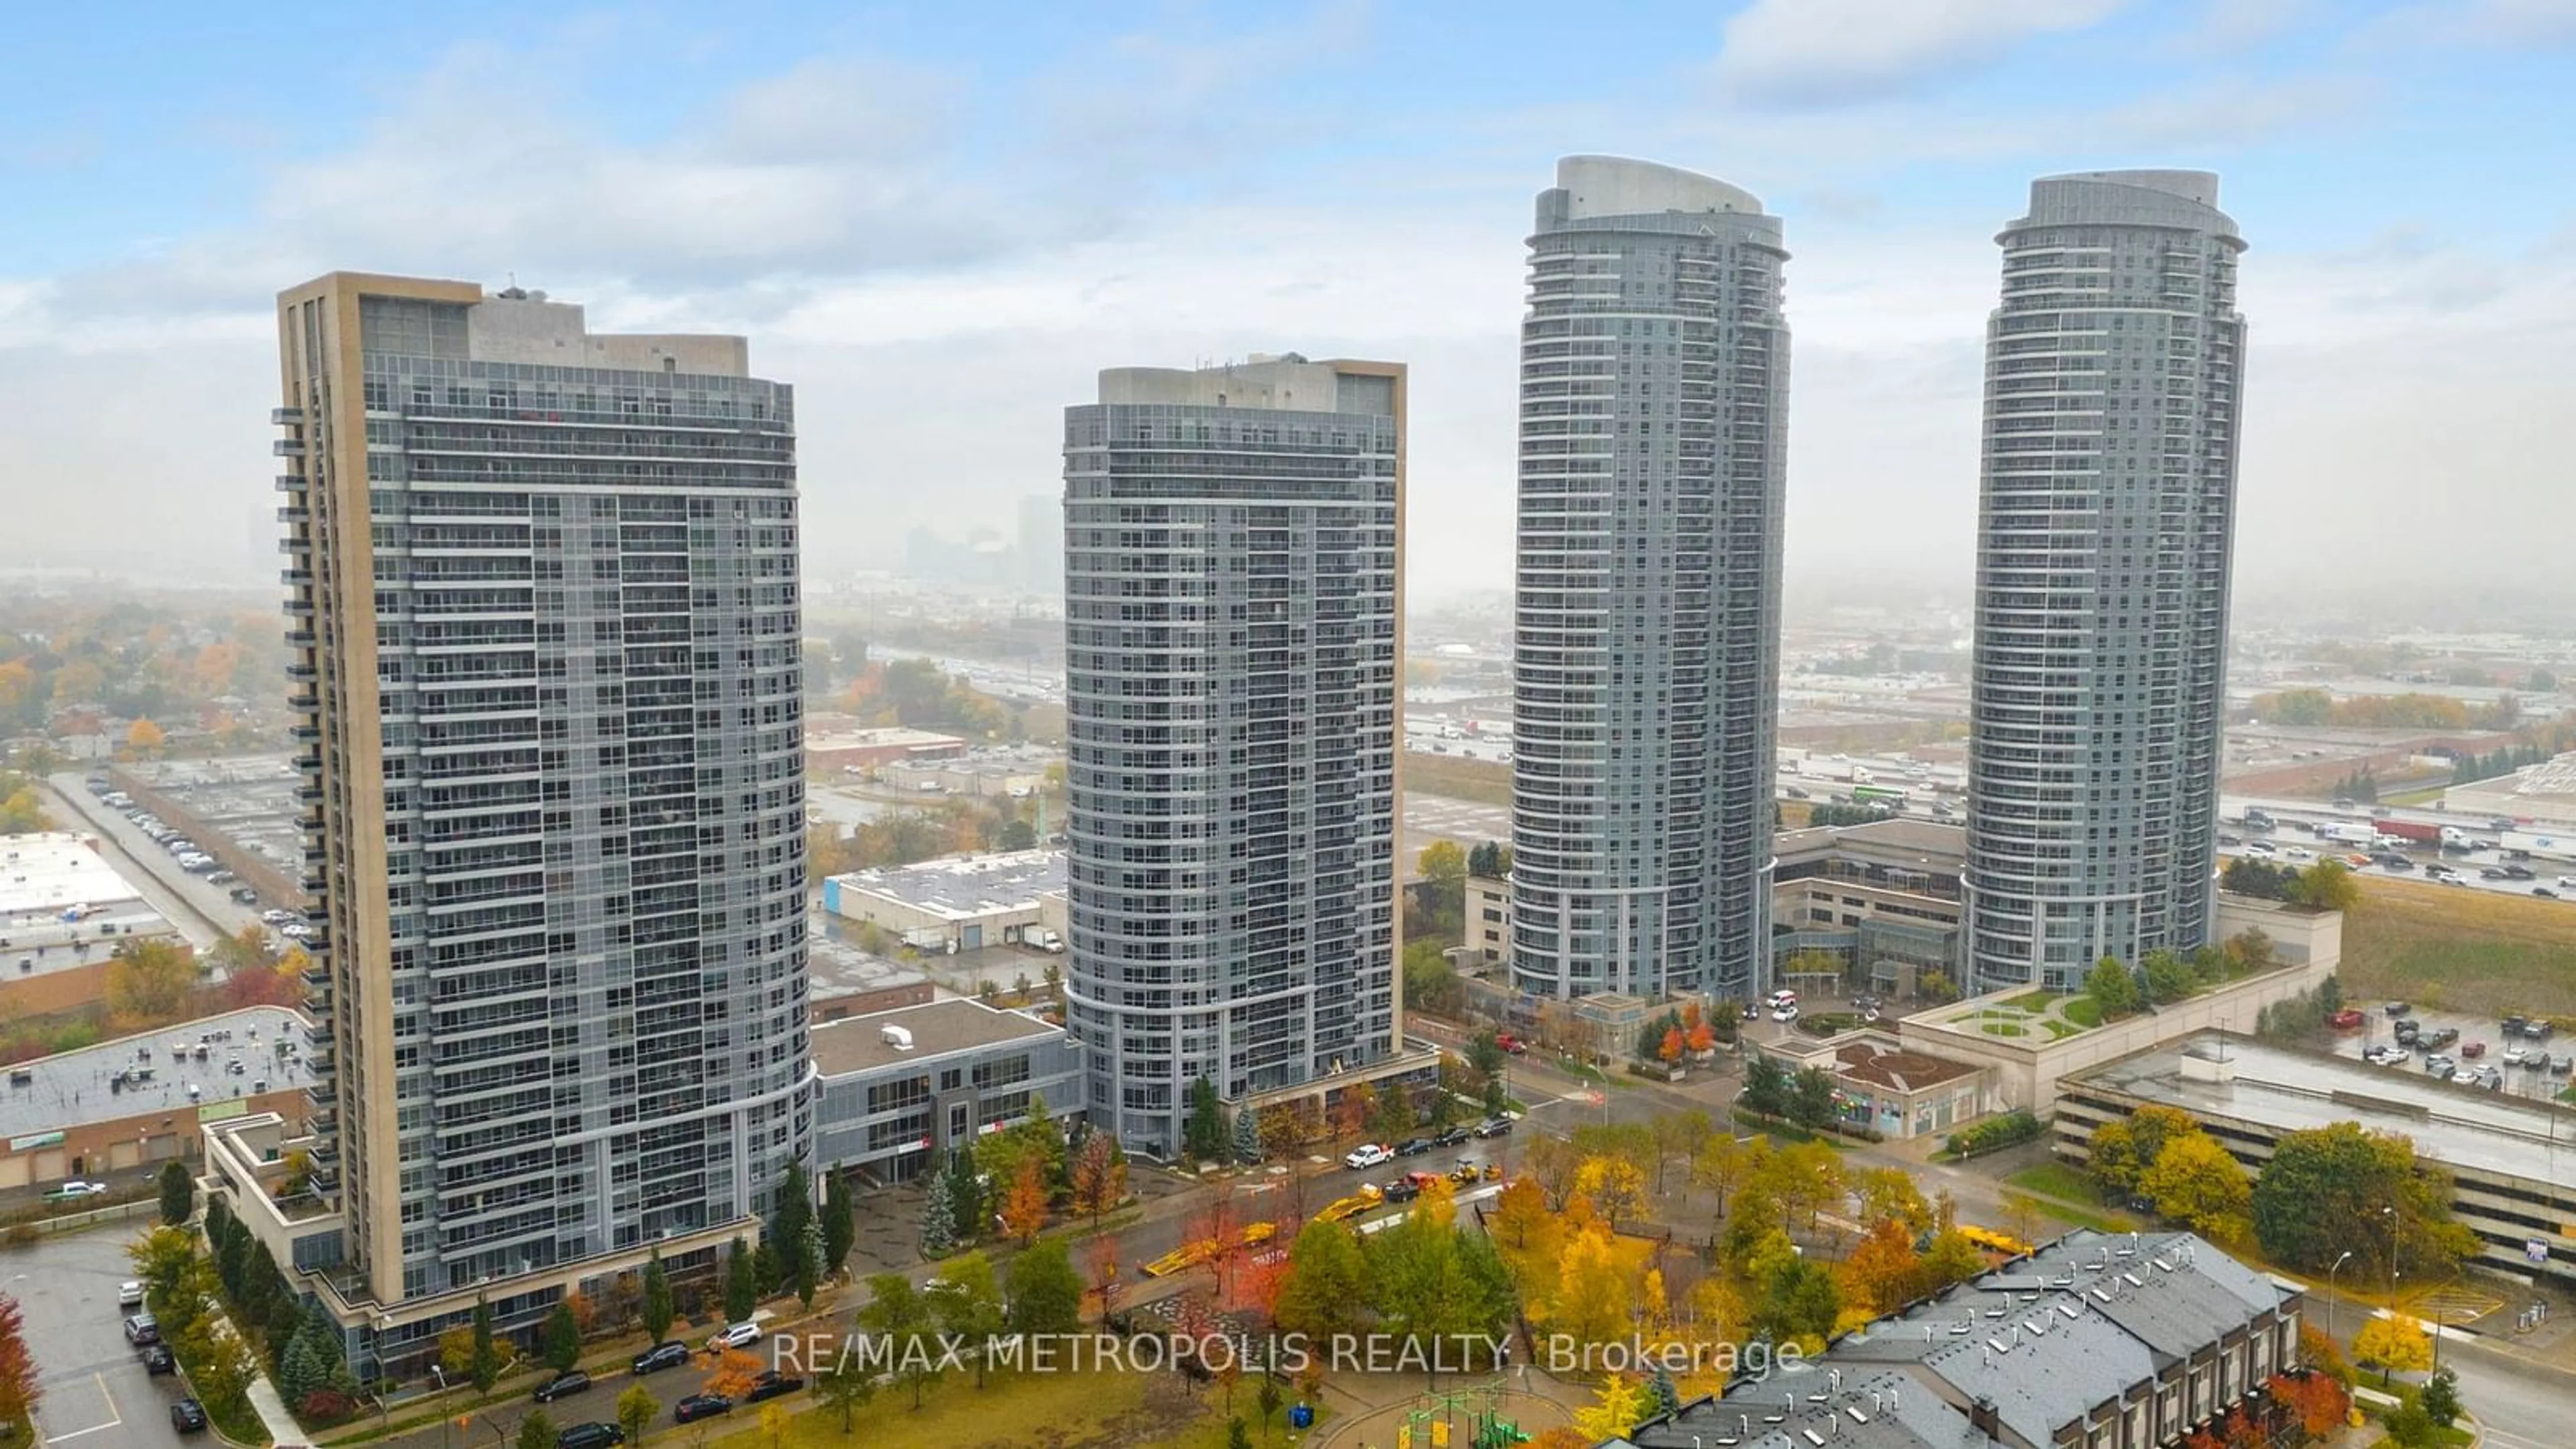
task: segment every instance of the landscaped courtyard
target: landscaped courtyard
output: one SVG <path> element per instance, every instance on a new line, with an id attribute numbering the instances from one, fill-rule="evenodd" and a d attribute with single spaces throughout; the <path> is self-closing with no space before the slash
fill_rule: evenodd
<path id="1" fill-rule="evenodd" d="M 2101 1024 L 2099 1004 L 2087 996 L 2059 994 L 2045 989 L 2036 989 L 2007 999 L 1983 1003 L 1945 1019 L 1947 1024 L 2001 1038 L 2052 1042 Z"/>

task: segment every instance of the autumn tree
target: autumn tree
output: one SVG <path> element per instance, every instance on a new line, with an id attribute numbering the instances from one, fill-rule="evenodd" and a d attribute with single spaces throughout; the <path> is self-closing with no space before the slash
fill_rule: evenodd
<path id="1" fill-rule="evenodd" d="M 107 971 L 106 990 L 109 1007 L 119 1018 L 139 1024 L 156 1025 L 180 1016 L 201 973 L 191 948 L 173 937 L 127 938 L 116 947 Z"/>
<path id="2" fill-rule="evenodd" d="M 1023 1160 L 1017 1174 L 1007 1186 L 998 1213 L 1007 1234 L 1024 1248 L 1035 1242 L 1046 1225 L 1049 1205 L 1041 1164 L 1034 1158 Z"/>
<path id="3" fill-rule="evenodd" d="M 1555 1291 L 1546 1308 L 1551 1329 L 1580 1343 L 1603 1343 L 1623 1337 L 1630 1328 L 1637 1289 L 1621 1259 L 1608 1224 L 1595 1220 L 1570 1236 L 1558 1260 Z"/>
<path id="4" fill-rule="evenodd" d="M 2252 1188 L 2247 1175 L 2226 1149 L 2206 1133 L 2197 1132 L 2170 1140 L 2139 1182 L 2139 1190 L 2154 1202 L 2158 1213 L 2222 1244 L 2241 1242 L 2249 1231 L 2248 1214 Z"/>
<path id="5" fill-rule="evenodd" d="M 1892 1314 L 1919 1294 L 1922 1278 L 1922 1258 L 1914 1249 L 1913 1234 L 1900 1220 L 1882 1217 L 1866 1233 L 1839 1267 L 1845 1297 L 1856 1304 L 1866 1305 L 1874 1315 Z"/>
<path id="6" fill-rule="evenodd" d="M 705 1390 L 739 1401 L 746 1395 L 765 1366 L 759 1357 L 740 1348 L 726 1348 L 717 1354 L 704 1383 Z"/>
<path id="7" fill-rule="evenodd" d="M 641 1446 L 647 1431 L 661 1411 L 662 1405 L 644 1384 L 636 1382 L 616 1398 L 614 1409 L 616 1421 L 624 1431 L 626 1444 Z"/>
<path id="8" fill-rule="evenodd" d="M 44 1395 L 38 1371 L 25 1337 L 24 1314 L 16 1297 L 0 1294 L 0 1422 L 22 1432 L 31 1425 L 32 1415 Z"/>
<path id="9" fill-rule="evenodd" d="M 1101 1217 L 1124 1200 L 1127 1190 L 1127 1164 L 1113 1137 L 1105 1131 L 1094 1131 L 1086 1136 L 1074 1154 L 1071 1169 L 1074 1209 L 1089 1216 L 1096 1229 Z"/>
<path id="10" fill-rule="evenodd" d="M 1573 1426 L 1587 1444 L 1595 1444 L 1610 1440 L 1624 1440 L 1650 1411 L 1651 1399 L 1642 1382 L 1613 1373 L 1605 1379 L 1591 1404 L 1573 1412 Z"/>
<path id="11" fill-rule="evenodd" d="M 2433 1360 L 2430 1339 L 2413 1320 L 2393 1314 L 2383 1317 L 2375 1317 L 2361 1328 L 2353 1342 L 2353 1358 L 2360 1366 L 2380 1368 L 2385 1386 L 2395 1371 L 2415 1372 L 2430 1368 Z"/>
<path id="12" fill-rule="evenodd" d="M 150 758 L 158 755 L 166 744 L 166 733 L 151 720 L 138 718 L 129 727 L 126 738 L 126 750 L 139 757 Z"/>
<path id="13" fill-rule="evenodd" d="M 2150 1104 L 2140 1107 L 2125 1117 L 2112 1119 L 2097 1127 L 2088 1140 L 2087 1169 L 2107 1193 L 2124 1196 L 2137 1190 L 2141 1178 L 2156 1163 L 2167 1143 L 2180 1137 L 2202 1133 L 2204 1129 L 2184 1111 L 2168 1106 Z"/>
<path id="14" fill-rule="evenodd" d="M 1644 1177 L 1635 1164 L 1622 1158 L 1608 1157 L 1591 1157 L 1582 1162 L 1575 1172 L 1572 1192 L 1589 1200 L 1597 1211 L 1607 1218 L 1633 1220 L 1642 1213 L 1644 1194 Z"/>
<path id="15" fill-rule="evenodd" d="M 2312 1372 L 2274 1376 L 2267 1382 L 2277 1401 L 2289 1406 L 2297 1416 L 2301 1429 L 2313 1440 L 2321 1440 L 2346 1423 L 2351 1400 L 2344 1386 L 2328 1373 Z"/>

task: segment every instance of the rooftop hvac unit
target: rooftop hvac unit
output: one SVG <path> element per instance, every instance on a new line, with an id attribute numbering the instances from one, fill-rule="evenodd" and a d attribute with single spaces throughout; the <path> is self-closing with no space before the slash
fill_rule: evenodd
<path id="1" fill-rule="evenodd" d="M 910 1051 L 914 1046 L 912 1034 L 908 1028 L 890 1024 L 880 1027 L 881 1041 L 899 1051 Z"/>

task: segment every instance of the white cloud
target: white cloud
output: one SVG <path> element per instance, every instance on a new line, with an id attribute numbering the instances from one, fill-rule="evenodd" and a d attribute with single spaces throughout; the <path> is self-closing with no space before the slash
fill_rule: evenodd
<path id="1" fill-rule="evenodd" d="M 2041 35 L 2087 29 L 2116 12 L 2126 0 L 1755 0 L 1726 21 L 1715 74 L 1727 91 L 1752 102 L 1797 105 L 1841 103 L 1908 92 L 1992 64 L 2018 44 Z"/>

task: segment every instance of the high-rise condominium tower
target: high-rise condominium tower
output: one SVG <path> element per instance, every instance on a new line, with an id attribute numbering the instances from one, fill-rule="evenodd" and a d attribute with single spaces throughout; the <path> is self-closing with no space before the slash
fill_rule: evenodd
<path id="1" fill-rule="evenodd" d="M 1512 971 L 1518 988 L 1547 995 L 1685 990 L 1749 999 L 1768 978 L 1770 869 L 1789 336 L 1782 317 L 1783 228 L 1746 192 L 1704 176 L 1634 160 L 1581 156 L 1560 161 L 1556 187 L 1539 194 L 1522 352 L 1514 745 Z"/>
<path id="2" fill-rule="evenodd" d="M 644 1261 L 703 1259 L 761 1210 L 809 1136 L 797 515 L 790 388 L 749 376 L 742 338 L 589 334 L 580 308 L 461 283 L 332 273 L 280 296 L 289 663 L 307 808 L 305 887 L 316 900 L 316 1184 L 340 1211 L 339 1263 L 316 1286 L 383 1364 L 415 1362 L 485 1295 L 504 1326 L 535 1321 L 564 1290 Z"/>
<path id="3" fill-rule="evenodd" d="M 2216 209 L 2217 177 L 2199 172 L 2125 171 L 2048 177 L 2033 184 L 2029 214 L 2004 229 L 2002 303 L 1990 320 L 1973 692 L 1968 867 L 1970 981 L 1979 990 L 2026 982 L 2072 986 L 2106 953 L 2134 965 L 2150 949 L 2188 950 L 2209 942 L 2244 325 L 2236 309 L 2237 225 Z"/>
<path id="4" fill-rule="evenodd" d="M 1067 409 L 1065 449 L 1070 857 L 1070 1026 L 1088 1048 L 1090 1117 L 1134 1149 L 1169 1158 L 1180 1150 L 1189 1087 L 1204 1075 L 1228 1101 L 1362 1068 L 1397 1050 L 1396 774 L 1405 375 L 1402 365 L 1287 356 L 1198 370 L 1120 369 L 1101 373 L 1098 403 Z"/>

